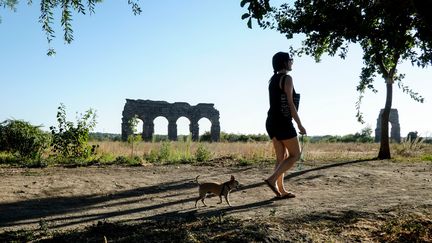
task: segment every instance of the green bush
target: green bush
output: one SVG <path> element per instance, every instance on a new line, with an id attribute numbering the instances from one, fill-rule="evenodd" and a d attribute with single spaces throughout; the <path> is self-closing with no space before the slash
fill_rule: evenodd
<path id="1" fill-rule="evenodd" d="M 155 150 L 151 150 L 149 153 L 144 155 L 144 158 L 147 162 L 154 163 L 158 162 L 159 156 L 158 157 L 158 152 Z"/>
<path id="2" fill-rule="evenodd" d="M 140 166 L 142 161 L 140 157 L 139 156 L 127 157 L 123 156 L 119 156 L 115 159 L 114 164 L 123 165 L 136 166 Z"/>
<path id="3" fill-rule="evenodd" d="M 148 153 L 144 155 L 144 159 L 148 162 L 152 163 L 156 163 L 167 162 L 167 161 L 172 159 L 172 155 L 173 155 L 172 151 L 171 144 L 169 141 L 165 141 L 161 143 L 161 147 L 157 150 L 152 150 Z"/>
<path id="4" fill-rule="evenodd" d="M 210 151 L 208 149 L 204 144 L 200 143 L 195 153 L 195 157 L 196 161 L 201 162 L 207 161 L 211 159 L 212 155 Z"/>
<path id="5" fill-rule="evenodd" d="M 41 130 L 39 126 L 34 126 L 27 122 L 19 120 L 6 120 L 0 124 L 0 151 L 6 151 L 11 152 L 18 155 L 18 156 L 27 158 L 34 159 L 40 158 L 43 152 L 47 147 L 49 143 L 49 135 Z"/>
<path id="6" fill-rule="evenodd" d="M 57 118 L 58 124 L 58 128 L 51 126 L 50 128 L 52 135 L 52 141 L 51 145 L 54 153 L 58 156 L 65 158 L 87 158 L 94 154 L 96 149 L 97 145 L 92 146 L 88 145 L 89 133 L 94 127 L 96 124 L 96 114 L 94 110 L 90 109 L 83 115 L 79 118 L 77 118 L 77 126 L 72 122 L 66 120 L 66 114 L 65 107 L 62 103 L 58 108 Z"/>
<path id="7" fill-rule="evenodd" d="M 171 146 L 170 142 L 162 142 L 161 149 L 160 147 L 158 159 L 163 162 L 169 160 L 171 153 Z"/>

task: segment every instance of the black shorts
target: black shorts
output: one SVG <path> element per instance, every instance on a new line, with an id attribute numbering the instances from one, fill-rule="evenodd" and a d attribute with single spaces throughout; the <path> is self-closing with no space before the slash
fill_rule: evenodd
<path id="1" fill-rule="evenodd" d="M 278 140 L 283 140 L 290 139 L 296 137 L 297 137 L 297 133 L 292 122 L 292 120 L 278 120 L 267 118 L 266 123 L 266 129 L 269 136 L 272 140 L 274 137 Z"/>

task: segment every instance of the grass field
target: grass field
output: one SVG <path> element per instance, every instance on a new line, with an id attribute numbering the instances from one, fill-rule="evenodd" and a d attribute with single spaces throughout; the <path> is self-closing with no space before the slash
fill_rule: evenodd
<path id="1" fill-rule="evenodd" d="M 183 142 L 179 141 L 149 142 L 139 142 L 132 144 L 126 142 L 112 141 L 89 142 L 97 146 L 96 153 L 87 159 L 68 159 L 62 160 L 57 157 L 51 157 L 49 150 L 38 160 L 27 160 L 8 153 L 0 153 L 0 164 L 25 167 L 41 167 L 53 165 L 82 166 L 100 164 L 110 165 L 114 164 L 128 166 L 138 166 L 149 163 L 156 164 L 197 164 L 216 165 L 220 163 L 225 164 L 246 165 L 273 162 L 275 158 L 272 142 L 216 142 L 212 143 L 204 142 Z M 304 163 L 336 162 L 372 159 L 378 155 L 379 143 L 307 143 L 302 144 Z M 398 144 L 391 144 L 392 160 L 408 162 L 413 161 L 432 161 L 432 144 L 417 141 L 413 143 L 406 142 Z"/>
<path id="2" fill-rule="evenodd" d="M 154 143 L 140 142 L 134 145 L 133 152 L 131 144 L 120 142 L 115 142 L 106 141 L 102 142 L 98 142 L 98 153 L 102 155 L 131 157 L 132 155 L 142 158 L 147 158 L 153 154 L 159 154 L 165 149 L 167 154 L 164 162 L 173 163 L 184 161 L 193 161 L 199 147 L 208 153 L 208 160 L 217 160 L 223 158 L 227 158 L 235 160 L 252 162 L 274 160 L 274 154 L 272 142 L 260 142 L 212 143 L 178 142 L 166 142 Z M 366 159 L 370 159 L 378 156 L 379 147 L 379 143 L 306 143 L 303 145 L 304 151 L 304 159 L 309 162 L 324 161 L 344 161 Z M 432 144 L 418 143 L 402 143 L 400 144 L 391 144 L 392 157 L 396 160 L 406 160 L 410 161 L 421 160 L 431 160 L 432 150 Z"/>

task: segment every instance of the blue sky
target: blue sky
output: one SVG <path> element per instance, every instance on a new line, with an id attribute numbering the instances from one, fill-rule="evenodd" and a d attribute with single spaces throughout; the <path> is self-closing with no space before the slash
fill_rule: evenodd
<path id="1" fill-rule="evenodd" d="M 96 109 L 98 117 L 95 131 L 121 133 L 121 115 L 126 98 L 137 99 L 164 100 L 170 102 L 187 102 L 192 105 L 200 103 L 213 103 L 220 112 L 221 130 L 230 133 L 265 133 L 265 122 L 268 105 L 267 84 L 272 73 L 271 58 L 276 51 L 287 51 L 290 45 L 298 46 L 301 39 L 288 40 L 282 35 L 274 31 L 255 28 L 250 31 L 240 17 L 246 10 L 239 7 L 239 1 L 200 1 L 196 0 L 180 1 L 139 1 L 143 12 L 135 17 L 126 1 L 116 0 L 98 4 L 94 15 L 73 15 L 74 40 L 71 45 L 64 44 L 57 13 L 55 26 L 57 38 L 51 43 L 58 55 L 52 57 L 45 56 L 48 45 L 39 21 L 39 6 L 35 0 L 31 7 L 22 2 L 15 12 L 5 9 L 0 9 L 1 56 L 0 61 L 0 121 L 11 118 L 25 120 L 37 125 L 42 124 L 45 130 L 56 123 L 56 115 L 58 104 L 65 103 L 69 119 L 74 121 L 76 112 L 82 113 L 90 108 Z M 358 46 L 352 45 L 346 59 L 325 56 L 319 64 L 309 57 L 295 57 L 292 75 L 296 89 L 302 96 L 299 113 L 309 135 L 341 135 L 358 132 L 367 125 L 375 129 L 377 116 L 385 101 L 385 83 L 377 76 L 375 84 L 379 94 L 366 93 L 362 108 L 366 124 L 361 124 L 356 121 L 355 103 L 358 96 L 356 89 L 362 64 L 362 53 Z M 409 131 L 418 131 L 423 136 L 432 136 L 432 81 L 432 68 L 421 69 L 402 62 L 398 71 L 407 74 L 404 83 L 425 96 L 425 103 L 421 104 L 412 100 L 394 85 L 393 107 L 398 109 L 402 136 L 406 136 Z M 155 133 L 167 134 L 167 120 L 158 117 L 155 121 Z M 189 122 L 185 117 L 178 121 L 179 134 L 187 134 Z M 210 122 L 204 118 L 200 123 L 200 133 L 210 128 Z"/>

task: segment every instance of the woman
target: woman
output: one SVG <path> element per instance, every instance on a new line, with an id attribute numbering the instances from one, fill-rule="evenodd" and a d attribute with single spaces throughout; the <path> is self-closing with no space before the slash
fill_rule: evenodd
<path id="1" fill-rule="evenodd" d="M 265 181 L 270 188 L 275 193 L 278 198 L 291 198 L 296 195 L 286 190 L 284 186 L 284 173 L 291 168 L 300 158 L 301 153 L 296 130 L 294 127 L 292 120 L 296 122 L 300 134 L 306 134 L 306 131 L 301 122 L 294 101 L 294 97 L 300 97 L 295 92 L 292 79 L 288 72 L 292 70 L 293 59 L 287 53 L 279 52 L 274 55 L 272 60 L 274 73 L 269 82 L 269 88 L 270 108 L 268 112 L 268 116 L 266 122 L 266 129 L 269 135 L 272 140 L 276 155 L 276 166 L 273 174 L 268 178 Z"/>

